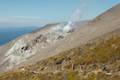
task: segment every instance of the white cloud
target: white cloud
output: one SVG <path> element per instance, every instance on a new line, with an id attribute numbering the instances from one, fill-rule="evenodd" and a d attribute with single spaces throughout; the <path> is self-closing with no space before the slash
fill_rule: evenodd
<path id="1" fill-rule="evenodd" d="M 55 21 L 48 20 L 44 20 L 36 17 L 22 16 L 13 16 L 9 17 L 1 17 L 0 20 L 0 27 L 1 25 L 4 26 L 4 25 L 7 26 L 39 26 L 50 23 L 54 22 Z"/>

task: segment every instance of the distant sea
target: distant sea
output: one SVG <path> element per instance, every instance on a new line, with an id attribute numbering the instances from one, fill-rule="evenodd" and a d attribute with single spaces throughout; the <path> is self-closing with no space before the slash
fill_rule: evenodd
<path id="1" fill-rule="evenodd" d="M 39 27 L 1 27 L 0 25 L 0 45 L 1 45 L 5 44 L 14 39 L 17 37 L 22 35 L 33 31 L 37 29 Z"/>

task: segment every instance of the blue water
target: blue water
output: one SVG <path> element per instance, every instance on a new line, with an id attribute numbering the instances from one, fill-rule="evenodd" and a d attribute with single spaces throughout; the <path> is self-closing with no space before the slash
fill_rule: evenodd
<path id="1" fill-rule="evenodd" d="M 14 39 L 17 37 L 22 35 L 33 31 L 37 29 L 39 27 L 7 27 L 3 28 L 5 27 L 0 27 L 0 45 L 1 45 L 5 44 Z"/>

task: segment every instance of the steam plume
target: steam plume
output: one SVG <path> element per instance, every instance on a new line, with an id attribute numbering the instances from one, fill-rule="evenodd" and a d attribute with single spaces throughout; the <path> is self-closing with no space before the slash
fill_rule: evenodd
<path id="1" fill-rule="evenodd" d="M 82 17 L 84 13 L 85 8 L 86 10 L 86 6 L 85 1 L 87 0 L 81 0 L 81 4 L 80 7 L 75 10 L 70 20 L 70 22 L 69 20 L 67 24 L 63 29 L 63 31 L 68 32 L 72 30 L 75 23 L 79 21 L 80 21 L 80 20 Z"/>

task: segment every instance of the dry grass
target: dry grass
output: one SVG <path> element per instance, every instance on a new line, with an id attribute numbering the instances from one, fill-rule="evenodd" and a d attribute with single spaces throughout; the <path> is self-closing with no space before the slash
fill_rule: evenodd
<path id="1" fill-rule="evenodd" d="M 30 65 L 19 69 L 15 71 L 13 71 L 7 72 L 3 74 L 0 74 L 0 80 L 98 80 L 96 79 L 103 80 L 120 80 L 120 42 L 120 36 L 118 35 L 114 36 L 109 38 L 96 41 L 87 44 L 81 47 L 72 49 L 61 53 L 60 54 L 49 58 L 45 60 L 40 61 L 33 65 Z M 93 72 L 99 69 L 100 69 L 101 71 L 102 72 L 95 73 Z M 106 74 L 110 72 L 112 73 L 110 74 Z M 24 70 L 21 69 L 25 68 L 24 69 Z"/>

